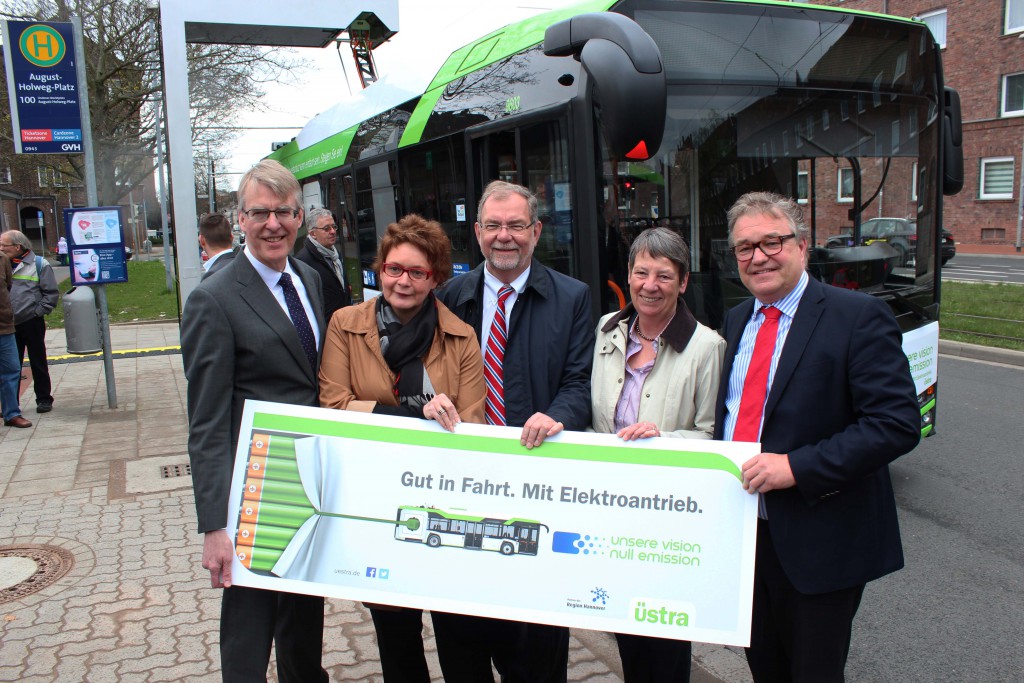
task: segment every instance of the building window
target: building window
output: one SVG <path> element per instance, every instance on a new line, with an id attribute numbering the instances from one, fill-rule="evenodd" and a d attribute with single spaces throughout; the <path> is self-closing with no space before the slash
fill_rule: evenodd
<path id="1" fill-rule="evenodd" d="M 980 167 L 979 198 L 987 200 L 998 199 L 1013 199 L 1014 157 L 996 157 L 981 160 Z"/>
<path id="2" fill-rule="evenodd" d="M 50 171 L 47 167 L 41 166 L 37 166 L 37 179 L 39 187 L 48 187 L 50 184 Z"/>
<path id="3" fill-rule="evenodd" d="M 797 180 L 797 190 L 796 194 L 798 203 L 805 204 L 808 202 L 809 194 L 809 171 L 798 171 Z"/>
<path id="4" fill-rule="evenodd" d="M 916 16 L 915 19 L 919 20 L 929 27 L 934 39 L 941 49 L 946 47 L 947 22 L 947 9 L 941 9 Z"/>
<path id="5" fill-rule="evenodd" d="M 11 170 L 9 166 L 7 167 L 0 167 L 0 184 L 10 184 L 12 181 Z"/>
<path id="6" fill-rule="evenodd" d="M 1008 116 L 1019 116 L 1024 115 L 1024 73 L 1019 73 L 1003 76 L 1001 115 L 1005 117 Z"/>
<path id="7" fill-rule="evenodd" d="M 983 228 L 981 233 L 982 241 L 1002 241 L 1006 239 L 1006 232 L 1004 228 Z"/>
<path id="8" fill-rule="evenodd" d="M 838 194 L 837 201 L 843 203 L 852 202 L 854 198 L 854 177 L 852 168 L 840 168 L 838 172 Z"/>
<path id="9" fill-rule="evenodd" d="M 911 200 L 916 201 L 918 198 L 918 162 L 914 162 L 912 165 L 911 182 Z"/>
<path id="10" fill-rule="evenodd" d="M 1006 0 L 1005 23 L 1005 33 L 1011 33 L 1024 31 L 1024 0 Z"/>

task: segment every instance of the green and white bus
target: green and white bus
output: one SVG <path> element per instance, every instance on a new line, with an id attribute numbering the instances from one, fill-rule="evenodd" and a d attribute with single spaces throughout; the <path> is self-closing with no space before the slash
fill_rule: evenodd
<path id="1" fill-rule="evenodd" d="M 303 181 L 307 206 L 324 205 L 339 215 L 339 237 L 356 299 L 378 289 L 372 264 L 379 235 L 397 218 L 412 211 L 440 222 L 451 237 L 456 275 L 482 261 L 473 230 L 478 197 L 488 180 L 501 179 L 527 185 L 540 197 L 544 229 L 534 255 L 546 264 L 592 286 L 595 316 L 626 304 L 627 250 L 636 233 L 659 224 L 678 231 L 691 246 L 693 264 L 686 299 L 699 320 L 717 329 L 727 309 L 747 296 L 727 247 L 726 211 L 744 191 L 771 190 L 799 198 L 811 231 L 809 272 L 822 281 L 871 293 L 888 300 L 910 341 L 907 356 L 934 353 L 937 344 L 943 194 L 959 192 L 963 176 L 958 95 L 943 84 L 940 49 L 925 25 L 911 20 L 820 6 L 752 0 L 592 0 L 573 7 L 550 12 L 479 37 L 442 36 L 455 48 L 426 88 L 419 94 L 388 92 L 383 82 L 314 119 L 293 141 L 272 154 Z M 916 226 L 915 254 L 908 258 L 883 241 L 862 242 L 860 223 L 879 216 L 907 218 Z M 935 364 L 918 373 L 923 434 L 934 428 Z M 842 247 L 829 237 L 848 235 Z"/>
<path id="2" fill-rule="evenodd" d="M 476 516 L 446 511 L 430 507 L 401 506 L 398 511 L 394 537 L 398 540 L 423 543 L 432 548 L 445 546 L 476 550 L 495 551 L 507 556 L 516 554 L 537 555 L 541 529 L 548 530 L 547 526 L 537 521 L 517 518 L 504 519 Z"/>

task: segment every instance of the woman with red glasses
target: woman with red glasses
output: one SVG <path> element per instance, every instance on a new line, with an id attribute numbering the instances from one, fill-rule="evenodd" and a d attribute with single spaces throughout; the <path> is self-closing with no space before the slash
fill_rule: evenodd
<path id="1" fill-rule="evenodd" d="M 320 403 L 325 407 L 434 420 L 451 432 L 460 422 L 483 423 L 485 392 L 481 351 L 474 330 L 435 298 L 433 291 L 451 276 L 451 243 L 439 223 L 411 214 L 390 225 L 379 245 L 375 268 L 381 283 L 382 295 L 356 306 L 339 309 L 331 319 L 326 335 L 320 370 Z M 422 611 L 379 605 L 368 605 L 373 616 L 385 683 L 429 683 L 430 678 L 422 648 Z"/>

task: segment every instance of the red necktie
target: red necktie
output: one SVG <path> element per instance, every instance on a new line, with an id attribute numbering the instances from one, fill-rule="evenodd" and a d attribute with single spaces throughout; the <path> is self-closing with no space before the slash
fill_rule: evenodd
<path id="1" fill-rule="evenodd" d="M 494 314 L 484 355 L 484 376 L 486 387 L 486 397 L 485 414 L 487 423 L 497 425 L 506 425 L 505 408 L 503 390 L 503 361 L 507 338 L 507 320 L 505 308 L 506 301 L 515 290 L 507 285 L 499 291 L 496 310 Z"/>
<path id="2" fill-rule="evenodd" d="M 764 320 L 757 333 L 751 361 L 744 382 L 737 420 L 733 434 L 732 441 L 753 442 L 758 441 L 763 412 L 766 398 L 768 378 L 776 343 L 780 310 L 774 307 L 762 307 L 761 311 L 764 315 Z"/>

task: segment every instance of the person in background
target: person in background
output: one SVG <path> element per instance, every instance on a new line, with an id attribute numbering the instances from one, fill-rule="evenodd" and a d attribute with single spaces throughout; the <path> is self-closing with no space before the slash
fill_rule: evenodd
<path id="1" fill-rule="evenodd" d="M 21 365 L 17 351 L 13 310 L 10 301 L 10 291 L 13 285 L 13 276 L 10 260 L 0 249 L 0 408 L 5 426 L 20 428 L 30 428 L 33 424 L 21 415 L 19 396 Z"/>
<path id="2" fill-rule="evenodd" d="M 727 312 L 723 332 L 728 345 L 716 409 L 715 439 L 760 442 L 761 453 L 742 464 L 743 487 L 759 501 L 751 639 L 746 658 L 755 682 L 798 681 L 843 682 L 854 620 L 866 583 L 903 567 L 903 554 L 888 463 L 913 449 L 920 439 L 921 417 L 898 323 L 883 299 L 823 284 L 807 275 L 807 231 L 799 205 L 792 199 L 768 192 L 751 192 L 740 197 L 728 212 L 729 240 L 742 282 L 754 297 Z"/>
<path id="3" fill-rule="evenodd" d="M 199 244 L 208 257 L 203 264 L 204 271 L 203 279 L 224 267 L 235 257 L 235 253 L 232 249 L 233 245 L 233 236 L 231 226 L 227 218 L 223 214 L 215 213 L 202 216 L 199 226 Z"/>
<path id="4" fill-rule="evenodd" d="M 68 265 L 68 246 L 66 238 L 63 235 L 59 237 L 57 245 L 57 250 L 58 264 L 64 266 Z"/>
<path id="5" fill-rule="evenodd" d="M 211 587 L 223 588 L 220 628 L 220 656 L 224 683 L 248 683 L 266 680 L 272 644 L 276 654 L 278 680 L 282 683 L 328 683 L 328 676 L 321 666 L 324 611 L 324 598 L 232 585 L 233 540 L 227 534 L 229 495 L 243 409 L 247 398 L 304 406 L 318 406 L 318 352 L 324 331 L 319 276 L 307 266 L 290 257 L 302 219 L 301 188 L 293 175 L 277 161 L 262 160 L 242 177 L 238 188 L 240 225 L 247 237 L 245 249 L 221 269 L 201 281 L 188 298 L 182 314 L 181 347 L 187 386 L 189 425 L 188 445 L 199 531 L 204 536 L 202 566 L 210 572 Z"/>
<path id="6" fill-rule="evenodd" d="M 714 331 L 697 322 L 682 299 L 689 278 L 690 252 L 680 235 L 666 228 L 651 228 L 641 233 L 631 246 L 628 260 L 631 303 L 623 310 L 605 315 L 598 325 L 592 375 L 593 429 L 601 433 L 615 433 L 626 441 L 659 436 L 709 440 L 713 436 L 715 407 L 725 343 Z M 690 680 L 691 642 L 616 633 L 625 683 L 686 683 Z"/>
<path id="7" fill-rule="evenodd" d="M 478 205 L 475 233 L 486 263 L 451 281 L 437 295 L 458 317 L 473 327 L 484 351 L 488 389 L 486 415 L 489 424 L 521 427 L 520 444 L 531 450 L 565 429 L 582 431 L 591 424 L 590 378 L 594 336 L 589 287 L 540 263 L 532 258 L 542 230 L 536 197 L 525 187 L 495 180 L 485 188 Z M 492 680 L 492 660 L 506 683 L 564 683 L 567 675 L 569 633 L 567 628 L 436 612 L 432 613 L 441 666 L 447 683 L 475 683 Z"/>
<path id="8" fill-rule="evenodd" d="M 434 289 L 451 277 L 451 244 L 439 223 L 411 214 L 390 225 L 379 245 L 375 268 L 382 286 L 382 295 L 353 307 L 343 308 L 332 317 L 327 331 L 320 373 L 320 402 L 323 407 L 434 420 L 451 432 L 460 422 L 483 423 L 485 394 L 482 357 L 473 329 L 453 315 L 434 295 Z M 430 679 L 422 647 L 422 610 L 368 604 L 374 623 L 386 683 L 429 683 Z"/>
<path id="9" fill-rule="evenodd" d="M 344 272 L 344 265 L 336 247 L 338 229 L 333 212 L 323 208 L 309 210 L 306 220 L 308 232 L 304 247 L 295 257 L 313 267 L 319 273 L 323 284 L 324 302 L 324 315 L 326 320 L 330 321 L 335 311 L 351 304 L 350 290 Z"/>
<path id="10" fill-rule="evenodd" d="M 45 259 L 34 254 L 29 238 L 20 231 L 11 230 L 0 234 L 0 249 L 10 258 L 13 268 L 14 284 L 10 292 L 10 300 L 14 315 L 16 342 L 19 362 L 23 362 L 27 350 L 32 375 L 37 414 L 51 412 L 54 403 L 45 342 L 46 325 L 45 318 L 57 305 L 60 295 L 53 269 Z"/>

